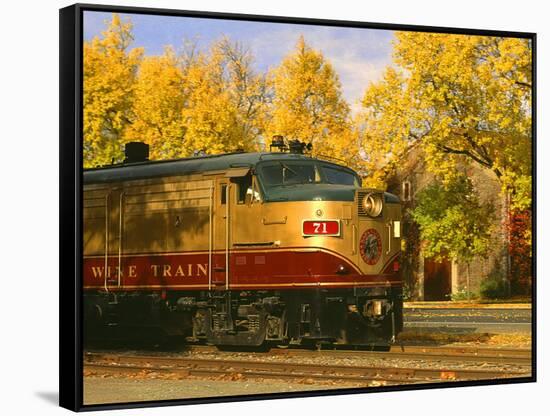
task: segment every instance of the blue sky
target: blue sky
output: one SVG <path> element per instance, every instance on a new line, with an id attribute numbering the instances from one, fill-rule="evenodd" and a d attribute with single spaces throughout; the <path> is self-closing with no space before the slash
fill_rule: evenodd
<path id="1" fill-rule="evenodd" d="M 355 28 L 341 28 L 306 25 L 191 18 L 170 16 L 120 14 L 123 19 L 130 18 L 134 25 L 134 47 L 144 47 L 146 55 L 160 55 L 165 45 L 171 45 L 178 49 L 182 46 L 184 38 L 196 41 L 200 49 L 205 49 L 214 41 L 225 35 L 248 46 L 255 57 L 255 65 L 258 71 L 264 71 L 279 64 L 285 55 L 293 50 L 300 35 L 304 36 L 307 44 L 320 51 L 332 64 L 339 75 L 344 96 L 354 110 L 358 110 L 358 103 L 370 81 L 379 79 L 384 68 L 391 63 L 393 32 L 387 30 Z M 101 33 L 105 28 L 105 21 L 111 19 L 111 13 L 95 12 L 86 11 L 84 17 L 84 40 L 90 40 Z"/>

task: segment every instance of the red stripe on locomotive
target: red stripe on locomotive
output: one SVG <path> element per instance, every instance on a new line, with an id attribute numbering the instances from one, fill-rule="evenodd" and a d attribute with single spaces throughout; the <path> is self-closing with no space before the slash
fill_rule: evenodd
<path id="1" fill-rule="evenodd" d="M 318 250 L 314 251 L 278 250 L 270 252 L 231 252 L 230 260 L 229 287 L 247 286 L 251 289 L 272 288 L 278 285 L 288 288 L 293 286 L 298 287 L 318 283 L 324 286 L 351 287 L 356 284 L 369 283 L 396 285 L 400 283 L 399 275 L 388 271 L 382 275 L 362 275 L 357 267 L 350 262 L 330 252 Z M 209 280 L 208 253 L 177 253 L 161 255 L 132 255 L 122 256 L 120 260 L 120 289 L 133 290 L 150 287 L 182 290 L 207 288 Z M 84 258 L 84 287 L 88 289 L 101 288 L 105 286 L 105 258 L 100 256 Z M 213 252 L 211 282 L 213 286 L 222 286 L 226 285 L 225 252 Z M 119 261 L 117 256 L 112 256 L 108 258 L 108 269 L 107 283 L 110 289 L 117 288 L 119 277 L 118 269 Z"/>

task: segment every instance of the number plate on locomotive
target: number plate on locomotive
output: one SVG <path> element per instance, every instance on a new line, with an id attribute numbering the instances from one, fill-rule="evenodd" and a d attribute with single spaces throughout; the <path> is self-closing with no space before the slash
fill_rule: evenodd
<path id="1" fill-rule="evenodd" d="M 340 220 L 303 220 L 303 236 L 316 236 L 320 235 L 329 236 L 340 236 Z"/>

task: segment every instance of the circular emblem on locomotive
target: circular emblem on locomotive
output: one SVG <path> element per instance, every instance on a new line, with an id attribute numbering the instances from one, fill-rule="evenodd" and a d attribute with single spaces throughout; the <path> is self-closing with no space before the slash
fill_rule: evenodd
<path id="1" fill-rule="evenodd" d="M 382 243 L 380 235 L 375 229 L 368 229 L 362 234 L 360 242 L 360 251 L 362 259 L 369 265 L 373 265 L 377 263 L 381 255 L 382 249 Z"/>

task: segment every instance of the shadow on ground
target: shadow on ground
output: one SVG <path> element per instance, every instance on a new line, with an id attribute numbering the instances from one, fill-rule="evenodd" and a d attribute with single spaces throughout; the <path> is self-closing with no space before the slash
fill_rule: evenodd
<path id="1" fill-rule="evenodd" d="M 430 327 L 428 328 L 419 327 L 412 329 L 407 329 L 398 335 L 398 341 L 411 345 L 417 344 L 428 345 L 442 345 L 459 342 L 475 342 L 486 343 L 494 336 L 493 334 L 476 332 L 476 327 L 468 328 Z"/>
<path id="2" fill-rule="evenodd" d="M 166 336 L 162 331 L 153 329 L 149 330 L 143 329 L 119 330 L 117 331 L 97 333 L 85 336 L 84 345 L 84 349 L 90 348 L 95 349 L 126 350 L 131 349 L 165 352 L 183 352 L 189 349 L 189 345 L 186 342 L 185 338 L 181 336 Z"/>

